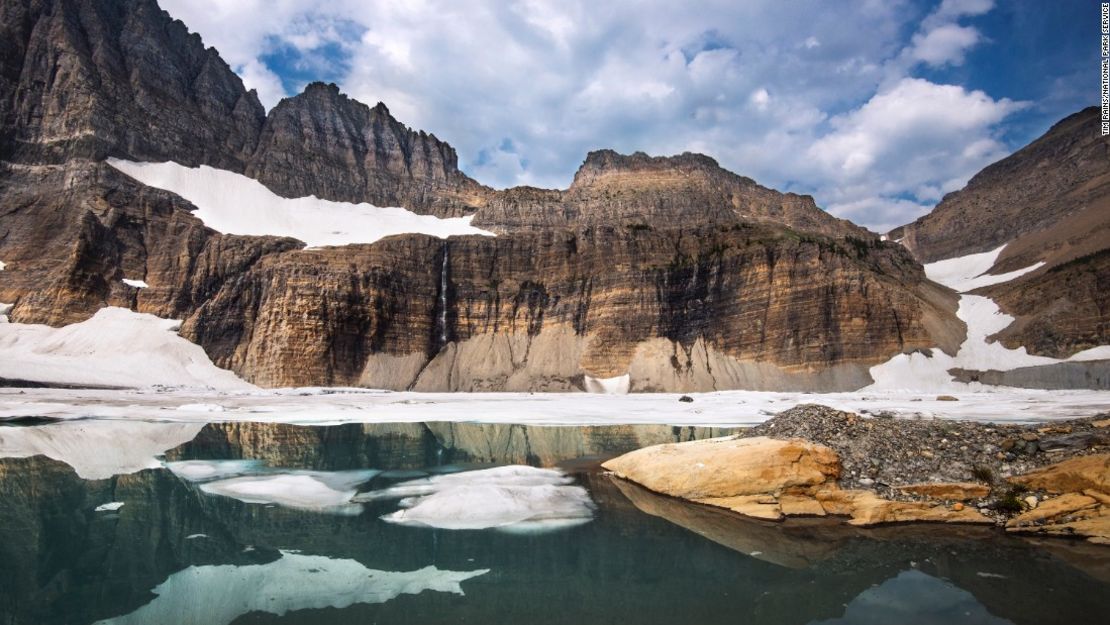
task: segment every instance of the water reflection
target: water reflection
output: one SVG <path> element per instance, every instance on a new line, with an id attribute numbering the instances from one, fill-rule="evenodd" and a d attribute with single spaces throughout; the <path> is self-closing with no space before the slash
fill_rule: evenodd
<path id="1" fill-rule="evenodd" d="M 721 435 L 723 430 L 660 427 L 562 428 L 453 424 L 351 425 L 320 427 L 238 423 L 206 425 L 190 440 L 165 451 L 168 466 L 85 480 L 66 462 L 41 456 L 0 459 L 0 624 L 172 623 L 504 623 L 716 623 L 901 622 L 910 611 L 918 623 L 1013 622 L 1018 624 L 1093 621 L 1110 611 L 1110 584 L 1099 576 L 1110 554 L 1073 543 L 1024 541 L 982 528 L 959 531 L 923 526 L 862 530 L 822 521 L 763 523 L 661 497 L 591 470 L 598 460 L 645 444 Z M 527 534 L 401 525 L 380 519 L 399 511 L 397 499 L 365 495 L 436 482 L 436 477 L 508 464 L 557 467 L 572 477 L 570 487 L 582 489 L 593 507 L 589 522 L 555 531 Z M 357 501 L 362 513 L 343 517 L 299 504 L 306 490 L 313 501 L 318 484 Z M 250 483 L 266 476 L 310 478 L 316 485 L 277 489 Z M 234 492 L 204 486 L 245 479 Z M 117 512 L 93 511 L 107 502 L 124 502 Z M 99 454 L 111 456 L 114 445 L 98 440 Z"/>

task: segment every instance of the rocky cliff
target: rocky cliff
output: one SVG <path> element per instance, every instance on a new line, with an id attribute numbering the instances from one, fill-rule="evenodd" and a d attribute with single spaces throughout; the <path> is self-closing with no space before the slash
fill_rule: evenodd
<path id="1" fill-rule="evenodd" d="M 1099 134 L 1099 109 L 1091 107 L 1067 117 L 1029 145 L 975 175 L 964 189 L 947 195 L 931 213 L 890 233 L 889 238 L 901 241 L 920 261 L 929 262 L 1005 247 L 990 273 L 1004 273 L 1044 263 L 1037 271 L 980 291 L 998 302 L 1003 311 L 1017 320 L 994 338 L 1011 347 L 1025 346 L 1031 353 L 1064 358 L 1084 349 L 1110 343 L 1110 301 L 1107 296 L 1110 252 L 1110 139 Z"/>
<path id="2" fill-rule="evenodd" d="M 951 352 L 963 335 L 952 294 L 926 281 L 920 267 L 903 249 L 819 209 L 810 197 L 779 193 L 721 168 L 709 157 L 692 154 L 664 158 L 600 151 L 589 154 L 568 190 L 491 190 L 464 176 L 449 144 L 400 124 L 382 104 L 371 109 L 318 82 L 266 114 L 216 53 L 150 1 L 4 0 L 0 16 L 4 47 L 0 104 L 4 120 L 0 183 L 0 302 L 15 302 L 11 320 L 59 325 L 81 320 L 108 304 L 185 320 L 182 334 L 202 345 L 216 362 L 259 384 L 353 384 L 426 390 L 561 390 L 584 387 L 586 378 L 631 375 L 633 390 L 705 390 L 735 388 L 837 390 L 868 384 L 867 367 L 897 353 L 939 345 Z M 365 245 L 310 250 L 294 239 L 223 235 L 203 225 L 191 204 L 174 194 L 144 186 L 102 162 L 108 156 L 216 167 L 250 175 L 278 194 L 400 206 L 441 216 L 474 215 L 474 223 L 497 233 L 497 238 L 402 235 Z M 149 284 L 139 290 L 124 279 Z"/>

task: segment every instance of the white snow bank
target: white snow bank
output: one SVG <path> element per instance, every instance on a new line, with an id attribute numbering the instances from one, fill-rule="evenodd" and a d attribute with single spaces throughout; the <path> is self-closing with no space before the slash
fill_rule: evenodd
<path id="1" fill-rule="evenodd" d="M 587 392 L 605 394 L 628 394 L 630 387 L 630 375 L 626 373 L 624 375 L 608 378 L 597 378 L 587 375 L 584 376 L 585 388 Z"/>
<path id="2" fill-rule="evenodd" d="M 386 521 L 399 524 L 456 530 L 497 528 L 525 531 L 563 528 L 588 522 L 592 519 L 593 504 L 584 488 L 572 484 L 572 478 L 557 470 L 515 465 L 443 475 L 401 483 L 389 488 L 356 496 L 355 501 L 399 498 L 402 509 L 382 517 Z"/>
<path id="3" fill-rule="evenodd" d="M 937 392 L 957 392 L 981 389 L 982 385 L 956 382 L 948 371 L 955 368 L 1006 371 L 1023 367 L 1055 364 L 1064 361 L 1029 354 L 1025 347 L 1010 349 L 997 342 L 987 342 L 989 337 L 1005 329 L 1014 321 L 1013 317 L 1002 312 L 997 304 L 987 297 L 961 294 L 957 316 L 967 324 L 967 335 L 954 358 L 934 348 L 931 357 L 921 353 L 899 354 L 886 362 L 871 368 L 870 373 L 875 382 L 862 390 L 867 391 L 911 390 Z M 962 293 L 981 287 L 1008 281 L 1044 266 L 1043 262 L 1015 271 L 997 275 L 984 274 L 994 265 L 1006 245 L 995 250 L 931 263 L 924 266 L 926 274 L 929 278 Z M 1105 353 L 1099 347 L 1081 353 L 1084 357 L 1072 359 L 1092 359 Z"/>
<path id="4" fill-rule="evenodd" d="M 117 511 L 125 505 L 124 502 L 110 502 L 97 506 L 94 510 L 95 512 L 112 511 Z"/>
<path id="5" fill-rule="evenodd" d="M 1068 358 L 1069 361 L 1088 361 L 1110 359 L 1110 346 L 1106 346 L 1104 345 L 1084 350 L 1075 354 Z"/>
<path id="6" fill-rule="evenodd" d="M 420 233 L 443 238 L 454 235 L 474 235 L 495 236 L 490 232 L 471 226 L 472 216 L 442 219 L 428 215 L 419 215 L 403 208 L 329 201 L 311 197 L 290 199 L 279 196 L 257 181 L 239 174 L 206 166 L 191 168 L 173 162 L 147 163 L 108 159 L 108 164 L 146 185 L 175 193 L 196 206 L 195 215 L 209 227 L 226 234 L 284 236 L 296 238 L 313 247 L 368 243 L 396 234 Z"/>
<path id="7" fill-rule="evenodd" d="M 102 308 L 86 321 L 58 328 L 34 324 L 0 324 L 0 378 L 4 378 L 52 384 L 122 387 L 141 387 L 157 385 L 206 387 L 218 389 L 250 389 L 254 387 L 228 371 L 215 366 L 201 347 L 177 335 L 180 322 L 115 307 Z"/>
<path id="8" fill-rule="evenodd" d="M 1038 269 L 1046 263 L 1042 261 L 1022 269 L 1002 274 L 992 275 L 985 273 L 993 267 L 1006 245 L 1003 245 L 991 251 L 944 260 L 924 265 L 927 277 L 961 293 L 966 292 L 982 287 L 1006 282 Z"/>
<path id="9" fill-rule="evenodd" d="M 144 288 L 148 288 L 149 285 L 144 281 L 140 280 L 128 279 L 122 279 L 122 282 L 127 285 L 132 287 L 141 289 Z"/>
<path id="10" fill-rule="evenodd" d="M 132 473 L 161 466 L 156 457 L 173 448 L 192 440 L 201 430 L 203 423 L 155 423 L 143 421 L 121 421 L 79 420 L 49 424 L 35 427 L 0 427 L 0 458 L 18 458 L 42 455 L 69 465 L 84 479 L 105 479 L 116 475 Z"/>
<path id="11" fill-rule="evenodd" d="M 262 612 L 280 616 L 295 610 L 334 608 L 341 609 L 357 604 L 383 603 L 404 594 L 416 595 L 428 590 L 463 595 L 462 582 L 489 572 L 489 568 L 467 571 L 441 570 L 432 565 L 409 573 L 369 569 L 355 560 L 330 558 L 282 551 L 280 559 L 264 564 L 239 566 L 231 565 L 192 566 L 173 574 L 152 590 L 156 597 L 149 603 L 126 615 L 100 621 L 95 625 L 145 625 L 155 623 L 174 623 L 178 625 L 226 625 L 251 612 Z"/>
<path id="12" fill-rule="evenodd" d="M 237 477 L 201 484 L 200 489 L 207 493 L 230 497 L 247 503 L 270 504 L 301 510 L 353 516 L 362 513 L 363 505 L 349 501 L 356 493 L 356 487 L 370 479 L 379 472 L 375 470 L 361 470 L 330 472 L 305 470 Z"/>

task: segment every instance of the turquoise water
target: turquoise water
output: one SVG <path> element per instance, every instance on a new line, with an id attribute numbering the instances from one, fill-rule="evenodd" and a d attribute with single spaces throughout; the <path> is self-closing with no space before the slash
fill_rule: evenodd
<path id="1" fill-rule="evenodd" d="M 988 529 L 903 526 L 866 531 L 817 520 L 780 524 L 762 523 L 660 497 L 597 471 L 598 460 L 648 443 L 721 435 L 721 430 L 659 427 L 563 428 L 429 424 L 317 427 L 214 423 L 165 455 L 172 466 L 216 471 L 206 478 L 158 468 L 96 480 L 81 479 L 67 463 L 42 457 L 0 459 L 0 624 L 179 623 L 223 624 L 516 623 L 1051 623 L 1102 622 L 1110 612 L 1110 552 L 1071 541 L 1028 541 Z M 524 523 L 500 528 L 457 530 L 383 521 L 402 507 L 398 498 L 374 498 L 397 484 L 476 471 L 507 464 L 559 467 L 570 477 L 551 489 L 585 489 L 587 517 L 553 528 Z M 465 500 L 444 522 L 458 521 L 489 502 Z M 368 502 L 334 501 L 348 485 Z M 95 510 L 100 505 L 116 502 L 118 510 Z"/>

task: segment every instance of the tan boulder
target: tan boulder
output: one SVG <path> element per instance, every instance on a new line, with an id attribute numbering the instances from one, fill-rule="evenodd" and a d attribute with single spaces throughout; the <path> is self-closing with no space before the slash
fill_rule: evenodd
<path id="1" fill-rule="evenodd" d="M 904 492 L 939 500 L 966 501 L 986 497 L 990 491 L 990 487 L 984 484 L 967 482 L 958 482 L 954 483 L 922 483 L 905 486 L 899 489 Z"/>
<path id="2" fill-rule="evenodd" d="M 1036 523 L 1075 513 L 1083 510 L 1097 508 L 1100 504 L 1095 498 L 1074 493 L 1068 493 L 1060 496 L 1045 500 L 1037 505 L 1037 507 L 1011 519 L 1007 523 L 1007 527 L 1017 527 Z"/>
<path id="3" fill-rule="evenodd" d="M 1110 454 L 1097 454 L 1076 457 L 1044 467 L 1023 475 L 1010 478 L 1011 482 L 1023 485 L 1031 489 L 1044 490 L 1055 493 L 1081 492 L 1088 489 L 1110 494 Z"/>
<path id="4" fill-rule="evenodd" d="M 731 497 L 717 497 L 691 500 L 696 503 L 724 508 L 743 515 L 754 518 L 777 521 L 783 518 L 782 508 L 774 496 L 770 495 L 743 495 Z"/>
<path id="5" fill-rule="evenodd" d="M 829 489 L 816 494 L 816 498 L 830 514 L 851 515 L 850 524 L 858 526 L 870 526 L 888 523 L 915 522 L 932 522 L 989 524 L 994 522 L 974 509 L 961 506 L 959 510 L 940 504 L 933 504 L 925 502 L 907 502 L 887 500 L 870 491 Z"/>
<path id="6" fill-rule="evenodd" d="M 1060 517 L 1068 520 L 1057 523 L 1050 523 L 1043 525 L 1024 525 L 1007 527 L 1008 532 L 1057 536 L 1082 537 L 1093 543 L 1110 545 L 1110 506 L 1099 506 L 1082 509 Z"/>
<path id="7" fill-rule="evenodd" d="M 778 440 L 764 437 L 703 440 L 654 446 L 634 451 L 608 461 L 602 466 L 618 476 L 635 482 L 653 491 L 677 497 L 693 500 L 787 493 L 811 493 L 827 484 L 834 483 L 840 472 L 839 458 L 831 448 L 801 440 Z"/>

